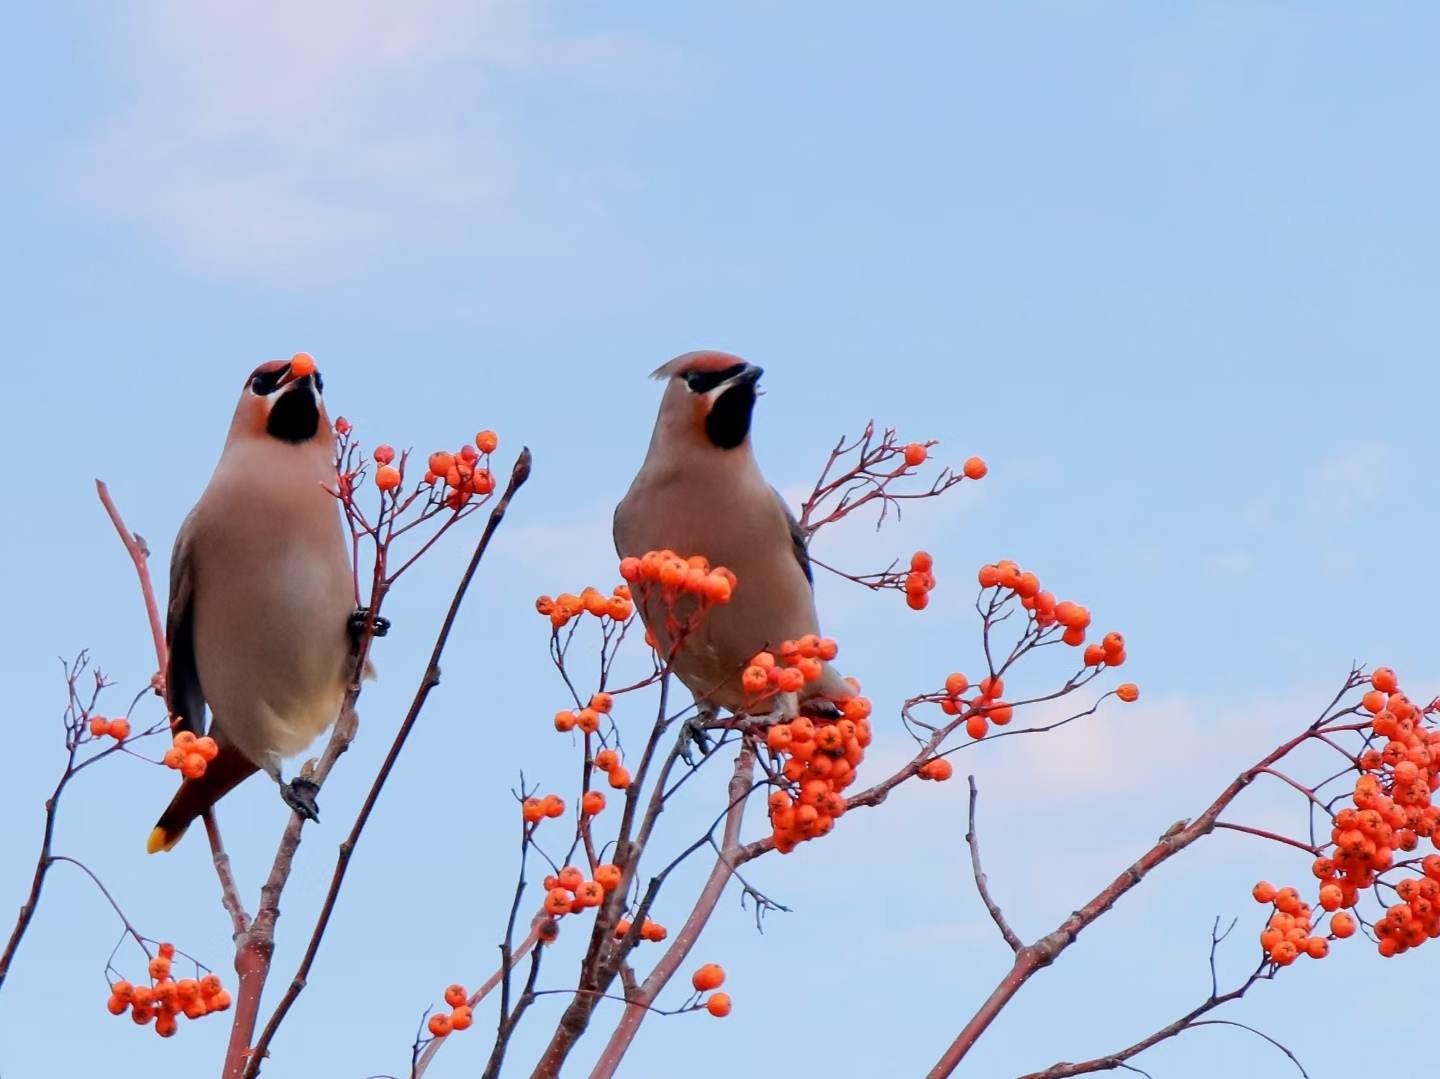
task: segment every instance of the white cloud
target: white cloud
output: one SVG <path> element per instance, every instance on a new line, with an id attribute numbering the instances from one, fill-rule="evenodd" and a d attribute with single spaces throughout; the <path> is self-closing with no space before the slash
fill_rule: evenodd
<path id="1" fill-rule="evenodd" d="M 113 107 L 67 156 L 57 189 L 105 214 L 132 221 L 200 269 L 291 281 L 326 281 L 421 255 L 511 245 L 521 259 L 528 245 L 562 242 L 546 207 L 565 205 L 567 236 L 607 227 L 593 194 L 604 169 L 590 175 L 583 160 L 559 169 L 525 141 L 514 103 L 534 86 L 591 101 L 610 92 L 636 96 L 665 84 L 661 99 L 674 101 L 679 66 L 670 50 L 639 35 L 612 31 L 567 36 L 547 27 L 539 7 L 505 0 L 417 0 L 411 3 L 263 0 L 243 5 L 187 5 L 153 2 L 116 9 L 101 45 L 108 60 Z"/>

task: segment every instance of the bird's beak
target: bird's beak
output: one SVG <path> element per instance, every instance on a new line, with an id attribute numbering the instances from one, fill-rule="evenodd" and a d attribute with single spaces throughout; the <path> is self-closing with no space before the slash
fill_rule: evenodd
<path id="1" fill-rule="evenodd" d="M 755 385 L 763 375 L 763 368 L 757 365 L 747 364 L 741 372 L 725 382 L 718 388 L 721 392 L 733 386 L 742 385 Z"/>
<path id="2" fill-rule="evenodd" d="M 313 388 L 313 371 L 300 375 L 295 372 L 293 365 L 289 365 L 277 386 L 276 392 L 286 391 L 289 386 L 302 385 Z"/>

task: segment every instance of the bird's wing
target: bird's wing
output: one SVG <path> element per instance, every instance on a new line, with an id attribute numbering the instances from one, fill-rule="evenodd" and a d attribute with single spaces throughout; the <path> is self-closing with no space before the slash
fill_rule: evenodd
<path id="1" fill-rule="evenodd" d="M 186 730 L 203 735 L 205 727 L 205 699 L 195 662 L 193 604 L 194 595 L 192 574 L 191 537 L 195 516 L 193 511 L 180 528 L 172 551 L 166 633 L 168 652 L 166 675 L 166 702 L 176 731 Z"/>
<path id="2" fill-rule="evenodd" d="M 771 488 L 787 522 L 794 555 L 812 589 L 814 581 L 813 570 L 808 553 L 808 537 L 779 492 Z"/>

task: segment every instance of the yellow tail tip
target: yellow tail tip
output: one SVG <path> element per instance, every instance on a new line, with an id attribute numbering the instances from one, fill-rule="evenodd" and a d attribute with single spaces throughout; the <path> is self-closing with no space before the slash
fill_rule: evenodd
<path id="1" fill-rule="evenodd" d="M 177 844 L 183 835 L 183 831 L 172 836 L 164 828 L 156 827 L 151 832 L 147 841 L 147 853 L 168 852 Z"/>

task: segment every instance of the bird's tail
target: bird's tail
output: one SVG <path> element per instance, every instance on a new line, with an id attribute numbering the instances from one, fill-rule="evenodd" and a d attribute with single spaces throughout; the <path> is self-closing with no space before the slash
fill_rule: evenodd
<path id="1" fill-rule="evenodd" d="M 147 852 L 152 853 L 171 850 L 182 838 L 190 823 L 246 778 L 258 770 L 257 766 L 234 746 L 222 744 L 218 755 L 208 763 L 204 774 L 194 779 L 185 779 L 147 839 Z"/>

